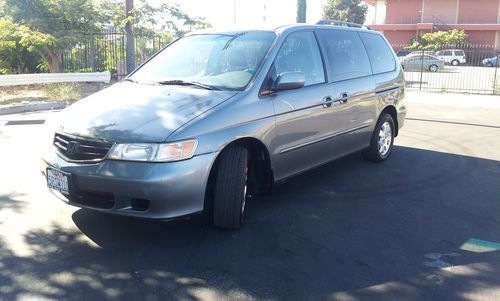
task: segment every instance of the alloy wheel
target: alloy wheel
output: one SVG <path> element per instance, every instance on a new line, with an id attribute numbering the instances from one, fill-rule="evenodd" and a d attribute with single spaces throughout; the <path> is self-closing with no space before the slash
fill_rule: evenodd
<path id="1" fill-rule="evenodd" d="M 382 156 L 386 156 L 389 152 L 392 145 L 392 129 L 391 124 L 387 121 L 382 124 L 382 125 L 379 132 L 378 149 L 379 154 Z"/>

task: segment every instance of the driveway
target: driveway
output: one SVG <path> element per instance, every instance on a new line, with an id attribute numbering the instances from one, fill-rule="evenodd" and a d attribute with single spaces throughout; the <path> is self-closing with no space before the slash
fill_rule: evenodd
<path id="1" fill-rule="evenodd" d="M 69 206 L 55 199 L 46 190 L 38 168 L 38 152 L 45 141 L 41 124 L 50 113 L 2 116 L 0 120 L 0 165 L 3 171 L 0 188 L 0 299 L 142 300 L 489 300 L 500 300 L 500 101 L 498 97 L 410 93 L 408 98 L 410 113 L 389 160 L 382 164 L 366 163 L 356 154 L 303 174 L 275 187 L 273 196 L 249 199 L 247 222 L 240 231 L 223 231 L 208 226 L 202 216 L 170 222 L 158 222 L 110 216 Z"/>

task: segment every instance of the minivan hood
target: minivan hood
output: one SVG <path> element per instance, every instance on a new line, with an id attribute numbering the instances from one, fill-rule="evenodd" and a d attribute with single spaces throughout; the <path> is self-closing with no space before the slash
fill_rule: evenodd
<path id="1" fill-rule="evenodd" d="M 235 95 L 236 91 L 223 91 L 207 90 L 194 87 L 183 86 L 138 84 L 130 82 L 121 82 L 81 100 L 62 111 L 58 117 L 56 130 L 63 133 L 120 143 L 127 142 L 164 142 L 168 136 L 185 123 Z"/>

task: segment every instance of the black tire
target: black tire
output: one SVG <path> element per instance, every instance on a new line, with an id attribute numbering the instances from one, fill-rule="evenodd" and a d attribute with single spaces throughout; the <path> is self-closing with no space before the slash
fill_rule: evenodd
<path id="1" fill-rule="evenodd" d="M 460 62 L 457 60 L 452 60 L 451 63 L 451 65 L 456 66 L 458 66 Z"/>
<path id="2" fill-rule="evenodd" d="M 233 146 L 223 151 L 219 160 L 215 177 L 215 182 L 213 204 L 213 220 L 214 226 L 227 229 L 239 229 L 244 221 L 244 212 L 246 196 L 248 165 L 248 150 L 240 146 Z"/>
<path id="3" fill-rule="evenodd" d="M 432 72 L 437 72 L 439 68 L 437 65 L 433 64 L 429 66 L 429 71 Z"/>
<path id="4" fill-rule="evenodd" d="M 395 124 L 393 119 L 391 115 L 386 113 L 383 113 L 378 120 L 371 138 L 370 142 L 370 146 L 362 152 L 364 159 L 369 161 L 376 162 L 380 162 L 386 160 L 389 156 L 392 150 L 394 141 L 395 133 Z M 381 152 L 379 149 L 379 144 L 381 128 L 387 122 L 389 125 L 391 130 L 390 141 L 389 149 L 385 152 Z"/>

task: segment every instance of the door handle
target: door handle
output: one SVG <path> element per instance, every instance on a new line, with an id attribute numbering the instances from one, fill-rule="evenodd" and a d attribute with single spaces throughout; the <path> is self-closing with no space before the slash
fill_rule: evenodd
<path id="1" fill-rule="evenodd" d="M 332 103 L 334 102 L 332 97 L 331 96 L 327 96 L 323 98 L 323 102 L 322 105 L 324 108 L 328 108 L 331 107 Z"/>
<path id="2" fill-rule="evenodd" d="M 344 92 L 345 93 L 342 93 L 340 97 L 337 101 L 341 104 L 343 104 L 347 103 L 348 99 L 348 94 Z"/>
<path id="3" fill-rule="evenodd" d="M 324 108 L 328 108 L 332 106 L 332 104 L 336 103 L 343 104 L 347 103 L 348 99 L 348 94 L 343 92 L 339 98 L 334 100 L 331 96 L 327 96 L 323 98 L 323 102 L 322 104 Z"/>

